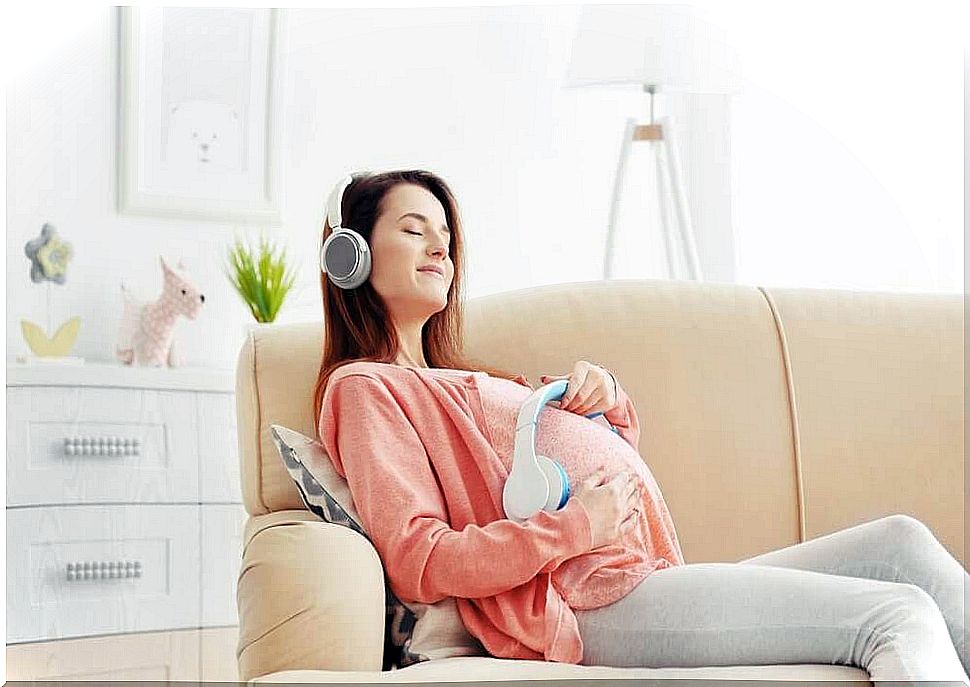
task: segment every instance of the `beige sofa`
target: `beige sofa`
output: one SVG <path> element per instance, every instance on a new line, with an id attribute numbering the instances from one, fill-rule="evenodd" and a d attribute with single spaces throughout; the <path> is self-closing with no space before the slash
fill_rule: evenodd
<path id="1" fill-rule="evenodd" d="M 525 374 L 534 385 L 542 373 L 566 374 L 580 358 L 612 367 L 638 409 L 642 432 L 639 449 L 660 484 L 676 525 L 687 563 L 733 562 L 892 513 L 905 513 L 920 518 L 964 565 L 963 376 L 963 295 L 776 288 L 661 280 L 614 280 L 545 286 L 474 299 L 466 305 L 466 351 L 473 356 Z M 396 682 L 588 678 L 869 679 L 864 669 L 837 665 L 718 666 L 687 668 L 613 668 L 477 657 L 440 659 L 382 673 L 384 594 L 381 560 L 366 539 L 347 528 L 324 523 L 307 511 L 281 462 L 267 429 L 274 422 L 313 436 L 312 393 L 323 343 L 321 323 L 300 323 L 256 330 L 244 344 L 238 358 L 237 400 L 243 498 L 249 514 L 237 594 L 241 630 L 237 650 L 241 680 L 254 682 Z"/>

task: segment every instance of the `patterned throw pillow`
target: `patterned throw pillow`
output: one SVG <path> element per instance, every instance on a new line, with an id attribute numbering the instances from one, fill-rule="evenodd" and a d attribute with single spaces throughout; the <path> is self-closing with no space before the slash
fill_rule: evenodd
<path id="1" fill-rule="evenodd" d="M 469 634 L 462 621 L 453 598 L 448 598 L 434 604 L 404 603 L 393 593 L 385 570 L 384 574 L 386 606 L 384 658 L 382 670 L 392 670 L 428 660 L 458 656 L 489 656 L 482 644 Z M 296 484 L 305 506 L 324 521 L 349 527 L 373 543 L 361 524 L 348 484 L 335 470 L 322 444 L 298 432 L 279 425 L 270 424 L 271 434 L 285 467 Z"/>

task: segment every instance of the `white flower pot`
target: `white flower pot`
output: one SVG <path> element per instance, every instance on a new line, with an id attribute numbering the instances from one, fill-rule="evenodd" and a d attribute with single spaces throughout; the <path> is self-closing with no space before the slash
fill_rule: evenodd
<path id="1" fill-rule="evenodd" d="M 241 326 L 243 337 L 244 339 L 248 338 L 251 333 L 258 335 L 261 330 L 267 329 L 276 326 L 276 322 L 267 323 L 257 322 L 253 320 L 248 320 Z"/>

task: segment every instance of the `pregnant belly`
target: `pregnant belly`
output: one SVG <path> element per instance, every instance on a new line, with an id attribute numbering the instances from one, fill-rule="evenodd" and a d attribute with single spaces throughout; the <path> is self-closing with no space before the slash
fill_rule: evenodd
<path id="1" fill-rule="evenodd" d="M 599 418 L 592 420 L 550 404 L 540 413 L 536 439 L 537 452 L 560 463 L 568 475 L 574 493 L 581 482 L 602 467 L 608 479 L 621 473 L 634 472 L 637 476 L 638 504 L 639 514 L 633 527 L 625 531 L 616 542 L 565 561 L 553 574 L 554 583 L 572 608 L 594 608 L 610 603 L 626 594 L 650 572 L 682 561 L 669 513 L 653 474 L 638 452 Z M 514 427 L 517 420 L 517 407 L 511 406 L 504 408 L 492 407 L 487 414 L 493 447 L 507 468 L 511 470 L 514 447 Z"/>

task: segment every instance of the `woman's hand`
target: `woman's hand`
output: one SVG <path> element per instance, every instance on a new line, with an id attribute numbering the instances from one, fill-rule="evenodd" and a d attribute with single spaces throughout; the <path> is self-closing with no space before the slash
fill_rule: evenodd
<path id="1" fill-rule="evenodd" d="M 584 415 L 611 410 L 617 403 L 617 396 L 615 381 L 611 374 L 602 367 L 581 359 L 575 365 L 571 375 L 541 375 L 540 380 L 545 384 L 561 379 L 568 379 L 567 388 L 560 402 L 560 409 L 566 410 Z"/>
<path id="2" fill-rule="evenodd" d="M 581 501 L 589 517 L 592 535 L 592 550 L 616 541 L 635 525 L 640 503 L 637 476 L 634 472 L 620 472 L 607 482 L 604 468 L 600 468 L 579 485 L 572 497 Z"/>

